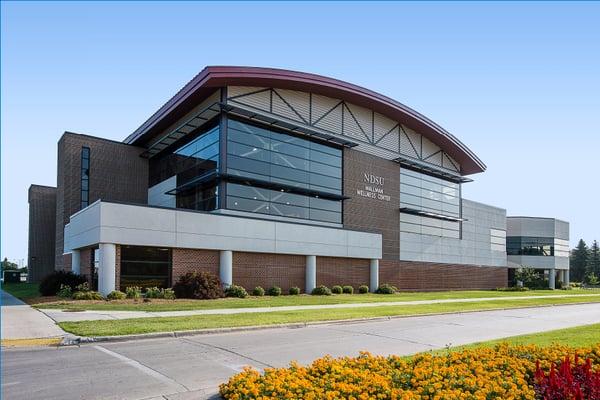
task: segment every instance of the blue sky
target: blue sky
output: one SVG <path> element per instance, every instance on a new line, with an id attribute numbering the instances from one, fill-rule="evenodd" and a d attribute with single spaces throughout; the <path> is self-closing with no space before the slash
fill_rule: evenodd
<path id="1" fill-rule="evenodd" d="M 572 244 L 581 237 L 588 241 L 600 238 L 600 3 L 515 3 L 434 2 L 422 3 L 341 3 L 203 3 L 183 2 L 29 3 L 3 2 L 1 51 L 2 149 L 2 186 L 1 257 L 27 258 L 28 184 L 56 185 L 56 143 L 65 130 L 122 140 L 206 65 L 247 65 L 279 67 L 316 73 L 345 80 L 388 95 L 433 119 L 469 146 L 489 167 L 485 173 L 473 176 L 476 181 L 463 186 L 463 197 L 507 208 L 509 215 L 553 216 L 570 221 Z"/>

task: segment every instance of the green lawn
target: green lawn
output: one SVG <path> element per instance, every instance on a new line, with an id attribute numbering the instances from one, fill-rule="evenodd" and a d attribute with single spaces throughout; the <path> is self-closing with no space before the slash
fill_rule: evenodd
<path id="1" fill-rule="evenodd" d="M 450 348 L 451 352 L 452 351 L 468 348 L 487 347 L 502 343 L 507 343 L 513 345 L 523 345 L 534 344 L 540 346 L 550 346 L 556 344 L 574 347 L 583 347 L 593 345 L 600 343 L 600 324 L 593 324 L 564 329 L 532 334 L 516 336 L 490 341 L 474 343 L 469 345 Z"/>
<path id="2" fill-rule="evenodd" d="M 581 298 L 576 297 L 564 298 L 554 298 L 548 296 L 544 298 L 516 300 L 501 299 L 477 303 L 449 303 L 420 305 L 384 306 L 361 308 L 324 309 L 293 311 L 280 311 L 264 313 L 247 313 L 223 315 L 203 315 L 179 317 L 161 317 L 113 320 L 66 322 L 58 324 L 66 331 L 82 336 L 100 336 L 121 335 L 217 328 L 283 324 L 288 323 L 301 323 L 319 321 L 396 316 L 403 316 L 510 308 L 547 305 L 568 304 L 583 302 L 600 302 L 600 296 Z"/>
<path id="3" fill-rule="evenodd" d="M 210 300 L 188 300 L 184 299 L 172 300 L 153 300 L 148 303 L 141 302 L 125 301 L 63 301 L 41 304 L 36 307 L 78 311 L 83 310 L 112 310 L 135 311 L 175 311 L 234 308 L 269 307 L 305 305 L 338 304 L 409 301 L 443 299 L 482 298 L 489 297 L 540 296 L 600 294 L 600 290 L 583 290 L 557 291 L 543 290 L 520 292 L 509 292 L 480 290 L 476 291 L 415 292 L 406 292 L 390 295 L 364 294 L 321 296 L 303 295 L 299 296 L 259 297 L 250 297 L 245 299 L 229 298 Z"/>
<path id="4" fill-rule="evenodd" d="M 22 300 L 26 300 L 32 298 L 40 297 L 40 293 L 38 291 L 38 283 L 28 283 L 22 282 L 20 283 L 3 283 L 1 287 L 3 290 Z"/>

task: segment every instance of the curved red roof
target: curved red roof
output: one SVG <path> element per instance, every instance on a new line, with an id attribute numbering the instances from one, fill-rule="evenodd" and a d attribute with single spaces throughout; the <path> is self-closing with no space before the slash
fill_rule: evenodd
<path id="1" fill-rule="evenodd" d="M 386 96 L 362 87 L 339 80 L 314 74 L 271 68 L 228 66 L 210 66 L 205 68 L 197 75 L 124 141 L 133 144 L 144 143 L 145 139 L 163 130 L 180 118 L 217 87 L 230 86 L 250 86 L 279 88 L 310 92 L 343 100 L 375 111 L 387 117 L 398 121 L 425 136 L 460 163 L 461 173 L 465 175 L 484 171 L 486 166 L 476 155 L 454 136 L 426 117 L 412 109 Z"/>

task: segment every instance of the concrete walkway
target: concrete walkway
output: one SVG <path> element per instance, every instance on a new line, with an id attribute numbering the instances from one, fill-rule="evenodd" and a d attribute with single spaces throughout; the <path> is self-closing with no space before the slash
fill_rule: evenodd
<path id="1" fill-rule="evenodd" d="M 289 306 L 240 308 L 214 309 L 151 312 L 147 311 L 65 311 L 54 309 L 40 309 L 56 322 L 73 321 L 98 320 L 161 317 L 169 317 L 203 315 L 216 315 L 250 313 L 258 313 L 322 309 L 357 308 L 388 306 L 406 306 L 451 303 L 468 303 L 501 300 L 515 300 L 551 298 L 566 298 L 575 297 L 580 298 L 583 303 L 591 297 L 600 298 L 600 293 L 595 294 L 575 295 L 566 294 L 562 295 L 542 296 L 517 296 L 495 297 L 450 299 L 409 301 L 387 302 L 359 303 Z"/>
<path id="2" fill-rule="evenodd" d="M 3 341 L 8 340 L 35 339 L 61 337 L 67 334 L 56 325 L 54 321 L 43 313 L 36 310 L 13 296 L 0 289 L 1 295 L 1 309 L 0 313 L 1 317 L 1 338 Z"/>
<path id="3" fill-rule="evenodd" d="M 337 356 L 356 356 L 361 349 L 383 355 L 393 354 L 404 355 L 474 342 L 600 322 L 600 308 L 597 303 L 511 310 L 504 310 L 417 317 L 313 326 L 298 329 L 278 328 L 247 332 L 224 333 L 184 337 L 83 345 L 79 347 L 20 349 L 3 350 L 2 381 L 2 398 L 17 400 L 43 399 L 48 400 L 112 399 L 129 400 L 184 400 L 217 399 L 218 385 L 247 365 L 260 369 L 286 366 L 292 359 L 304 364 L 326 354 Z"/>

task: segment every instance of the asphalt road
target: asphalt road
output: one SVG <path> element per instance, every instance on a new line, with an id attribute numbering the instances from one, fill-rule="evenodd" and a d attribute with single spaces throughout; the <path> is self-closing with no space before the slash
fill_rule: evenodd
<path id="1" fill-rule="evenodd" d="M 377 354 L 406 354 L 480 341 L 600 322 L 600 304 L 586 304 L 499 311 L 495 311 L 393 319 L 381 321 L 324 325 L 295 329 L 276 329 L 164 339 L 151 339 L 118 343 L 93 344 L 64 348 L 2 349 L 2 400 L 41 399 L 128 399 L 177 400 L 217 398 L 218 385 L 247 365 L 259 368 L 287 365 L 291 360 L 307 363 L 323 355 L 355 355 L 362 349 Z"/>

